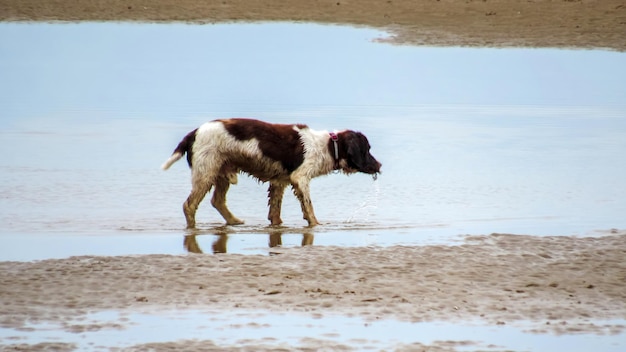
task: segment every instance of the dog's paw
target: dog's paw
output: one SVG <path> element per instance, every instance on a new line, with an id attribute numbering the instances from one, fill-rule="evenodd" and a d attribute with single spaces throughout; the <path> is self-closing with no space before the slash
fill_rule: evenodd
<path id="1" fill-rule="evenodd" d="M 230 219 L 227 221 L 227 225 L 240 225 L 244 224 L 244 221 L 238 218 L 234 217 L 235 218 Z"/>

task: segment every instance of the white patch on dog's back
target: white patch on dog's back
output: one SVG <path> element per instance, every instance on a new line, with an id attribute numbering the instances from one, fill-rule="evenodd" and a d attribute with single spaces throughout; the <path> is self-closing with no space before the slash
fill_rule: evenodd
<path id="1" fill-rule="evenodd" d="M 220 169 L 226 162 L 230 162 L 238 168 L 257 177 L 262 180 L 266 181 L 270 176 L 274 177 L 286 173 L 280 162 L 264 156 L 259 146 L 259 142 L 255 137 L 248 140 L 239 140 L 229 133 L 221 121 L 212 121 L 204 124 L 199 127 L 193 147 L 193 166 L 192 171 L 194 180 L 202 180 L 207 182 L 211 182 L 210 178 L 214 177 L 220 174 Z M 246 160 L 246 163 L 242 163 L 241 160 Z"/>

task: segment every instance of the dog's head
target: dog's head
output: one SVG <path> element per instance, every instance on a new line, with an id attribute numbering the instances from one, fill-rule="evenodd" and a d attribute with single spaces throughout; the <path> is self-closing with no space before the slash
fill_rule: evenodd
<path id="1" fill-rule="evenodd" d="M 373 157 L 370 152 L 370 145 L 368 139 L 362 133 L 349 130 L 339 133 L 340 139 L 340 146 L 341 150 L 340 155 L 340 166 L 344 172 L 349 173 L 359 172 L 376 175 L 381 172 L 380 169 L 382 164 Z"/>

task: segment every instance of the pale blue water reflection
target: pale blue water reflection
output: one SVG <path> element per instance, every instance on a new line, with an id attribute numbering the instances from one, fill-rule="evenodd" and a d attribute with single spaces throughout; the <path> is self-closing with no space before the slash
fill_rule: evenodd
<path id="1" fill-rule="evenodd" d="M 150 342 L 193 341 L 208 341 L 219 346 L 235 346 L 239 347 L 272 346 L 277 349 L 354 350 L 373 350 L 378 351 L 401 350 L 424 350 L 420 345 L 445 347 L 458 351 L 550 351 L 565 350 L 573 352 L 599 351 L 610 352 L 623 351 L 626 342 L 617 335 L 619 330 L 613 329 L 623 321 L 587 321 L 587 325 L 596 327 L 600 335 L 584 334 L 569 334 L 563 335 L 554 333 L 534 334 L 530 330 L 537 329 L 536 324 L 525 322 L 510 325 L 490 326 L 468 322 L 457 324 L 442 322 L 407 322 L 384 319 L 323 315 L 316 317 L 295 313 L 288 314 L 248 311 L 235 309 L 228 312 L 202 311 L 166 311 L 146 313 L 115 311 L 94 312 L 59 324 L 31 322 L 24 331 L 0 328 L 0 339 L 11 337 L 15 342 L 25 338 L 32 343 L 59 341 L 74 343 L 77 350 L 114 350 L 118 348 L 138 349 L 131 347 L 146 343 L 146 336 L 150 336 Z M 191 347 L 181 342 L 180 346 Z"/>
<path id="2" fill-rule="evenodd" d="M 0 29 L 0 101 L 2 158 L 0 162 L 1 259 L 25 260 L 79 254 L 181 253 L 183 232 L 184 223 L 180 208 L 189 191 L 189 172 L 182 162 L 166 173 L 157 169 L 183 135 L 205 121 L 220 117 L 247 116 L 278 122 L 304 122 L 316 129 L 359 129 L 369 137 L 375 156 L 383 162 L 383 175 L 375 182 L 365 175 L 332 175 L 312 181 L 312 194 L 318 218 L 326 224 L 316 229 L 314 244 L 373 245 L 448 243 L 459 235 L 499 232 L 562 235 L 583 235 L 626 226 L 626 191 L 624 153 L 626 146 L 626 54 L 596 51 L 404 47 L 371 42 L 386 34 L 375 31 L 332 26 L 284 24 L 218 25 L 76 24 L 0 24 Z M 229 242 L 246 241 L 247 245 L 230 247 L 248 253 L 267 250 L 266 187 L 244 176 L 229 194 L 230 208 L 248 224 L 231 232 Z M 296 200 L 289 194 L 284 201 L 285 232 L 299 236 L 304 225 Z M 220 230 L 222 220 L 208 203 L 201 206 L 198 218 L 203 235 L 212 236 Z M 100 235 L 136 244 L 92 249 L 88 242 Z M 57 239 L 35 256 L 25 244 L 34 235 Z"/>
<path id="3" fill-rule="evenodd" d="M 441 48 L 395 46 L 372 43 L 372 39 L 386 35 L 375 30 L 304 24 L 245 24 L 199 26 L 180 24 L 159 25 L 123 23 L 37 24 L 1 23 L 0 28 L 0 61 L 3 77 L 0 93 L 1 106 L 13 114 L 58 118 L 73 112 L 83 115 L 126 118 L 132 114 L 169 119 L 183 115 L 255 115 L 279 108 L 290 114 L 303 104 L 316 110 L 332 107 L 405 106 L 440 104 L 623 106 L 626 96 L 624 85 L 626 78 L 623 53 L 601 51 Z"/>
<path id="4" fill-rule="evenodd" d="M 515 49 L 425 48 L 382 45 L 371 41 L 385 34 L 372 30 L 301 24 L 205 25 L 87 24 L 0 24 L 0 218 L 0 260 L 26 260 L 69 257 L 73 255 L 182 254 L 188 251 L 270 254 L 273 245 L 298 246 L 305 244 L 351 246 L 421 245 L 431 243 L 456 243 L 459 235 L 503 232 L 542 235 L 593 235 L 612 228 L 626 228 L 626 162 L 626 54 L 613 52 Z M 246 221 L 246 226 L 224 229 L 221 217 L 206 203 L 199 210 L 200 233 L 188 238 L 180 206 L 189 192 L 189 172 L 183 162 L 164 173 L 159 168 L 183 135 L 206 120 L 231 116 L 248 116 L 276 122 L 304 122 L 317 129 L 359 129 L 369 137 L 375 155 L 383 164 L 383 175 L 375 182 L 365 175 L 332 175 L 312 181 L 312 196 L 318 217 L 325 225 L 307 230 L 294 197 L 285 196 L 281 241 L 267 228 L 265 187 L 243 176 L 229 194 L 230 209 Z M 416 331 L 465 338 L 496 341 L 509 348 L 544 350 L 547 345 L 584 350 L 600 345 L 604 351 L 624 347 L 620 336 L 563 336 L 530 335 L 508 327 L 498 328 L 380 322 L 372 329 L 364 328 L 360 319 L 335 317 L 318 326 L 308 319 L 288 318 L 290 336 L 305 336 L 313 326 L 327 337 L 342 329 L 338 342 L 371 335 L 373 331 L 396 331 L 399 344 Z M 121 340 L 147 342 L 157 329 L 166 332 L 181 324 L 178 319 L 132 316 L 138 328 L 111 332 Z M 220 336 L 233 339 L 240 334 L 270 336 L 286 330 L 277 329 L 228 329 Z M 186 318 L 192 331 L 205 321 L 192 313 Z M 2 336 L 23 334 L 31 343 L 40 335 L 4 330 Z M 76 336 L 90 341 L 111 335 L 95 332 Z M 172 338 L 197 337 L 176 332 Z M 384 348 L 383 337 L 371 344 Z M 223 316 L 227 325 L 239 320 Z M 357 332 L 344 333 L 346 327 L 355 328 Z"/>

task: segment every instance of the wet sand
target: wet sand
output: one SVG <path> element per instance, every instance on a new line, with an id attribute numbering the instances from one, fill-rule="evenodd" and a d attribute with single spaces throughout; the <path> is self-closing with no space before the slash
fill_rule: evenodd
<path id="1" fill-rule="evenodd" d="M 372 0 L 350 1 L 343 0 L 315 1 L 256 1 L 234 0 L 212 1 L 184 0 L 157 0 L 146 2 L 111 0 L 102 1 L 86 0 L 67 1 L 59 0 L 5 0 L 0 3 L 0 21 L 138 21 L 157 22 L 186 21 L 198 23 L 210 23 L 244 21 L 296 21 L 341 24 L 372 27 L 392 31 L 391 42 L 441 46 L 539 47 L 578 48 L 607 48 L 620 51 L 626 50 L 626 3 L 622 0 L 605 0 L 601 1 L 571 0 L 554 1 L 544 0 L 517 1 L 503 0 L 437 0 L 416 2 L 409 0 Z"/>
<path id="2" fill-rule="evenodd" d="M 543 237 L 498 234 L 467 237 L 465 242 L 458 246 L 364 247 L 348 248 L 308 246 L 300 248 L 272 249 L 272 255 L 157 255 L 102 257 L 89 256 L 26 262 L 0 262 L 0 300 L 2 307 L 0 327 L 22 330 L 29 321 L 60 323 L 96 311 L 125 310 L 146 312 L 168 310 L 260 311 L 304 314 L 319 318 L 336 314 L 372 321 L 390 319 L 412 322 L 447 321 L 456 323 L 476 321 L 489 325 L 504 325 L 531 321 L 532 332 L 611 334 L 625 333 L 624 324 L 604 325 L 596 322 L 615 319 L 623 321 L 626 315 L 626 232 L 614 230 L 603 237 Z M 171 348 L 183 346 L 188 348 L 198 342 L 172 341 L 164 344 L 150 344 L 142 347 Z M 40 346 L 15 343 L 4 347 L 45 348 L 51 345 L 45 343 Z M 104 329 L 108 326 L 69 326 L 65 329 Z M 452 346 L 430 346 L 454 351 Z M 202 344 L 208 350 L 216 340 Z M 342 346 L 326 346 L 335 349 Z"/>
<path id="3" fill-rule="evenodd" d="M 626 318 L 626 231 L 615 231 L 602 237 L 548 237 L 497 235 L 470 237 L 460 246 L 370 247 L 345 248 L 312 246 L 272 250 L 273 255 L 200 255 L 87 256 L 29 262 L 0 262 L 0 328 L 28 329 L 28 322 L 61 323 L 94 311 L 123 310 L 153 312 L 164 310 L 267 311 L 304 314 L 319 318 L 337 314 L 370 320 L 391 319 L 413 322 L 448 321 L 453 322 L 478 321 L 488 325 L 503 325 L 531 321 L 535 332 L 571 334 L 624 334 L 624 324 L 604 325 L 597 321 Z M 409 0 L 371 1 L 328 1 L 320 2 L 232 1 L 205 2 L 196 0 L 139 2 L 78 0 L 72 1 L 3 0 L 0 4 L 0 21 L 122 21 L 215 23 L 241 21 L 302 21 L 367 26 L 391 31 L 389 42 L 441 46 L 604 48 L 626 51 L 626 3 L 622 0 L 592 1 L 562 1 L 450 0 L 414 2 Z M 217 341 L 173 341 L 166 343 L 148 343 L 136 349 L 242 350 L 241 346 L 221 346 Z M 42 343 L 1 340 L 0 350 L 71 350 L 73 345 L 62 341 Z M 350 350 L 349 346 L 311 338 L 308 344 L 314 349 Z M 451 341 L 428 346 L 405 346 L 408 350 L 428 347 L 435 351 L 452 351 L 464 341 Z M 112 326 L 73 325 L 65 325 L 67 331 L 104 330 Z M 249 350 L 275 350 L 275 345 L 251 344 Z"/>

